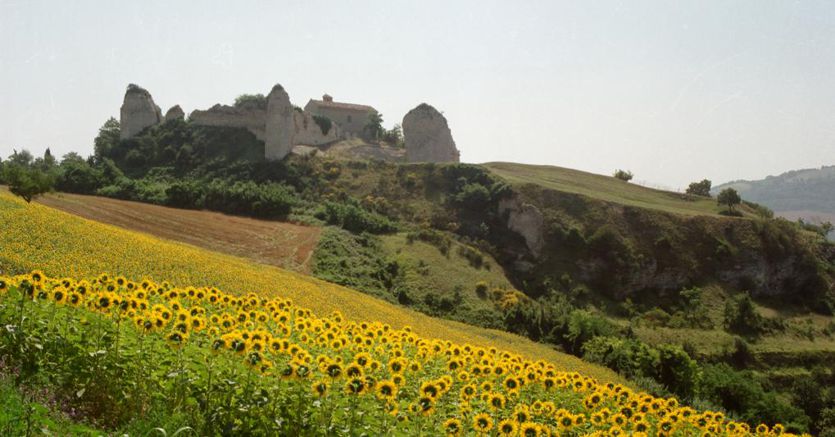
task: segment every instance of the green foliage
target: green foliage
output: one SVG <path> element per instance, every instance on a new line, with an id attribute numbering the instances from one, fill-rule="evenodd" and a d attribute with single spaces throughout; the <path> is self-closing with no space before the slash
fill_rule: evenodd
<path id="1" fill-rule="evenodd" d="M 95 193 L 96 189 L 104 184 L 104 175 L 102 170 L 98 166 L 94 166 L 77 154 L 72 152 L 64 156 L 60 164 L 55 186 L 56 190 L 66 192 L 84 194 L 91 194 Z"/>
<path id="2" fill-rule="evenodd" d="M 217 179 L 206 185 L 204 205 L 209 209 L 234 214 L 248 215 L 256 217 L 277 219 L 286 217 L 289 213 L 296 200 L 293 190 L 284 185 L 275 183 L 263 184 L 257 184 L 251 181 L 240 181 L 230 182 Z"/>
<path id="3" fill-rule="evenodd" d="M 710 197 L 710 193 L 712 184 L 711 180 L 706 179 L 701 180 L 703 181 L 690 183 L 686 191 L 687 194 L 708 197 Z"/>
<path id="4" fill-rule="evenodd" d="M 567 330 L 564 336 L 568 343 L 569 351 L 574 354 L 580 355 L 582 352 L 583 345 L 595 337 L 612 335 L 615 331 L 615 327 L 606 319 L 589 311 L 577 309 L 571 312 L 568 319 Z"/>
<path id="5" fill-rule="evenodd" d="M 385 130 L 382 126 L 383 121 L 382 114 L 375 112 L 369 113 L 367 124 L 363 128 L 363 133 L 367 138 L 372 140 L 376 140 L 381 138 L 385 132 Z"/>
<path id="6" fill-rule="evenodd" d="M 659 354 L 659 362 L 657 378 L 656 379 L 667 387 L 673 392 L 685 399 L 692 398 L 699 383 L 699 369 L 697 364 L 679 345 L 662 344 L 657 347 Z"/>
<path id="7" fill-rule="evenodd" d="M 120 134 L 121 130 L 119 121 L 112 117 L 104 123 L 94 141 L 94 155 L 96 160 L 98 161 L 106 157 L 110 157 L 116 147 L 118 147 L 120 140 Z"/>
<path id="8" fill-rule="evenodd" d="M 53 169 L 45 168 L 44 165 L 32 161 L 31 156 L 28 152 L 24 151 L 19 153 L 16 151 L 2 167 L 2 179 L 9 186 L 9 190 L 14 194 L 22 198 L 28 203 L 36 197 L 53 190 L 56 178 Z"/>
<path id="9" fill-rule="evenodd" d="M 651 378 L 664 386 L 668 390 L 685 399 L 690 399 L 694 395 L 698 385 L 699 369 L 697 364 L 681 347 L 674 345 L 663 345 L 652 347 L 641 341 L 633 339 L 607 336 L 597 336 L 587 341 L 583 346 L 583 359 L 602 364 L 631 378 L 640 377 L 646 377 Z"/>
<path id="10" fill-rule="evenodd" d="M 750 296 L 748 293 L 741 293 L 727 300 L 724 312 L 724 319 L 725 327 L 731 332 L 753 338 L 758 336 L 764 332 L 764 321 L 762 316 L 758 313 Z"/>
<path id="11" fill-rule="evenodd" d="M 732 188 L 726 188 L 721 191 L 717 197 L 717 204 L 727 206 L 728 210 L 731 212 L 735 211 L 735 207 L 740 204 L 742 200 L 738 192 Z"/>
<path id="12" fill-rule="evenodd" d="M 602 364 L 630 378 L 641 377 L 655 378 L 660 358 L 660 352 L 640 340 L 618 337 L 598 336 L 585 343 L 583 347 L 583 358 L 589 361 Z"/>
<path id="13" fill-rule="evenodd" d="M 465 183 L 453 198 L 455 203 L 464 208 L 483 209 L 491 199 L 490 191 L 484 186 L 478 183 Z"/>
<path id="14" fill-rule="evenodd" d="M 402 128 L 400 124 L 396 124 L 389 130 L 384 130 L 383 134 L 381 139 L 386 142 L 395 147 L 401 148 L 405 147 L 404 138 L 402 132 Z"/>
<path id="15" fill-rule="evenodd" d="M 260 93 L 258 94 L 241 94 L 235 99 L 234 106 L 240 108 L 251 108 L 262 109 L 266 110 L 268 104 L 267 97 Z"/>
<path id="16" fill-rule="evenodd" d="M 788 430 L 806 431 L 809 426 L 809 418 L 798 408 L 791 405 L 774 392 L 765 389 L 751 371 L 736 371 L 725 363 L 703 366 L 699 393 L 700 397 L 733 412 L 742 419 L 750 423 L 771 423 L 780 422 L 786 424 Z"/>
<path id="17" fill-rule="evenodd" d="M 368 211 L 357 205 L 349 203 L 325 202 L 322 208 L 316 213 L 316 217 L 324 221 L 329 224 L 339 226 L 351 232 L 356 233 L 369 232 L 375 234 L 380 234 L 396 231 L 396 225 L 389 219 L 379 214 Z"/>
<path id="18" fill-rule="evenodd" d="M 329 117 L 317 115 L 313 115 L 313 120 L 319 127 L 323 135 L 327 135 L 332 127 L 332 122 Z"/>
<path id="19" fill-rule="evenodd" d="M 634 176 L 632 172 L 630 171 L 626 171 L 621 169 L 617 169 L 613 174 L 613 178 L 614 176 L 615 178 L 623 181 L 628 182 L 632 180 Z"/>
<path id="20" fill-rule="evenodd" d="M 427 243 L 437 248 L 443 255 L 448 256 L 452 241 L 448 235 L 435 229 L 424 227 L 422 227 L 417 230 L 408 232 L 406 236 L 408 244 L 410 244 L 417 240 Z"/>
<path id="21" fill-rule="evenodd" d="M 327 227 L 322 234 L 312 258 L 312 269 L 315 276 L 322 279 L 362 291 L 369 294 L 391 301 L 406 298 L 406 296 L 399 296 L 395 287 L 399 282 L 399 277 L 402 272 L 397 262 L 384 257 L 379 237 L 367 233 L 353 234 L 339 228 Z"/>

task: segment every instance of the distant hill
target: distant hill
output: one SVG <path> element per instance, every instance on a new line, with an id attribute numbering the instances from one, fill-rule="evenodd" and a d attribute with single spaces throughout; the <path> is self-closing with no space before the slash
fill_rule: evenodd
<path id="1" fill-rule="evenodd" d="M 776 212 L 796 212 L 819 213 L 823 215 L 835 213 L 835 166 L 825 166 L 818 169 L 806 169 L 789 171 L 778 176 L 769 176 L 764 179 L 752 181 L 740 180 L 727 183 L 713 188 L 717 192 L 724 188 L 731 187 L 737 190 L 743 199 L 762 204 L 772 209 Z"/>

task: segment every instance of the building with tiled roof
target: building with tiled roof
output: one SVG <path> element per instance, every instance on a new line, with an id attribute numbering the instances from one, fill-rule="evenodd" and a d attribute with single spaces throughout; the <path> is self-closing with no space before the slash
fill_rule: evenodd
<path id="1" fill-rule="evenodd" d="M 326 117 L 334 123 L 339 125 L 343 133 L 352 136 L 362 136 L 363 131 L 368 122 L 371 115 L 378 112 L 372 107 L 367 105 L 339 102 L 335 102 L 332 96 L 325 94 L 321 100 L 311 99 L 304 108 L 304 110 L 318 116 Z"/>

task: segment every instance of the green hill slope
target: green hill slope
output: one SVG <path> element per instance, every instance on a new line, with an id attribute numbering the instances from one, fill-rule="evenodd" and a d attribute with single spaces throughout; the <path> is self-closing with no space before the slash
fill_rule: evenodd
<path id="1" fill-rule="evenodd" d="M 490 162 L 482 165 L 513 184 L 536 184 L 546 188 L 569 193 L 580 194 L 592 198 L 614 203 L 686 215 L 719 215 L 720 209 L 714 200 L 703 198 L 696 198 L 678 193 L 653 189 L 622 181 L 615 178 L 556 166 L 534 165 L 500 162 Z"/>

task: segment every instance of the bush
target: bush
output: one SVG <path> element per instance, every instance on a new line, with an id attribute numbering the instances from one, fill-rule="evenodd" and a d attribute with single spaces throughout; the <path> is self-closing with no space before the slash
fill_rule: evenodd
<path id="1" fill-rule="evenodd" d="M 659 362 L 657 380 L 679 396 L 686 399 L 692 398 L 696 391 L 697 386 L 699 382 L 699 369 L 697 364 L 679 345 L 661 345 L 657 347 L 659 354 Z"/>
<path id="2" fill-rule="evenodd" d="M 627 171 L 620 169 L 619 169 L 614 172 L 613 177 L 623 181 L 628 182 L 633 179 L 634 175 L 631 171 Z"/>
<path id="3" fill-rule="evenodd" d="M 475 290 L 476 294 L 478 297 L 483 299 L 487 297 L 488 288 L 488 284 L 484 281 L 480 281 L 476 283 Z"/>
<path id="4" fill-rule="evenodd" d="M 703 367 L 699 391 L 700 397 L 733 412 L 739 417 L 749 423 L 785 423 L 788 429 L 804 432 L 809 428 L 809 418 L 799 409 L 792 406 L 776 393 L 765 390 L 750 371 L 737 371 L 726 364 L 722 363 Z"/>
<path id="5" fill-rule="evenodd" d="M 568 318 L 568 322 L 567 333 L 563 336 L 567 342 L 566 346 L 568 347 L 570 352 L 576 355 L 581 355 L 583 346 L 586 342 L 597 336 L 607 336 L 612 335 L 615 331 L 615 326 L 611 324 L 608 320 L 602 317 L 585 310 L 578 309 L 571 312 Z"/>
<path id="6" fill-rule="evenodd" d="M 366 210 L 354 204 L 330 202 L 325 202 L 324 206 L 316 213 L 316 217 L 330 224 L 339 226 L 351 232 L 356 233 L 368 232 L 376 234 L 391 232 L 396 230 L 396 225 L 387 218 L 383 216 Z"/>
<path id="7" fill-rule="evenodd" d="M 328 117 L 317 115 L 313 115 L 313 120 L 319 127 L 323 135 L 327 135 L 332 127 L 332 121 Z"/>
<path id="8" fill-rule="evenodd" d="M 750 296 L 746 293 L 742 293 L 729 299 L 726 303 L 724 314 L 725 320 L 725 327 L 731 332 L 750 337 L 757 337 L 763 332 L 765 324 L 762 316 L 758 313 Z"/>
<path id="9" fill-rule="evenodd" d="M 200 209 L 204 207 L 205 190 L 202 187 L 202 185 L 193 180 L 187 179 L 173 182 L 166 190 L 166 205 L 181 208 Z"/>
<path id="10" fill-rule="evenodd" d="M 686 191 L 686 193 L 690 195 L 694 195 L 706 197 L 710 197 L 710 193 L 712 184 L 711 180 L 705 179 L 699 182 L 694 182 L 690 184 Z"/>
<path id="11" fill-rule="evenodd" d="M 244 94 L 240 95 L 235 99 L 234 106 L 240 108 L 250 108 L 267 109 L 267 103 L 268 105 L 267 97 L 260 93 L 258 94 Z"/>
<path id="12" fill-rule="evenodd" d="M 257 184 L 251 181 L 243 182 L 239 181 L 232 183 L 215 178 L 206 188 L 204 205 L 207 209 L 234 214 L 248 215 L 261 218 L 281 219 L 287 216 L 296 202 L 296 198 L 293 189 L 281 184 L 274 183 L 262 184 Z"/>
<path id="13" fill-rule="evenodd" d="M 92 166 L 74 152 L 64 157 L 60 165 L 55 187 L 59 191 L 84 194 L 93 194 L 104 182 L 104 176 L 102 170 Z"/>

